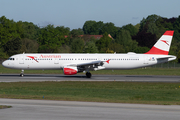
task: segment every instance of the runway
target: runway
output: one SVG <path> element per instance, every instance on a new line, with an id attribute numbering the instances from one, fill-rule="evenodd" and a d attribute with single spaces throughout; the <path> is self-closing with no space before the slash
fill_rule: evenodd
<path id="1" fill-rule="evenodd" d="M 180 76 L 163 76 L 139 75 L 93 75 L 92 78 L 86 78 L 85 75 L 78 75 L 68 76 L 56 74 L 27 74 L 23 77 L 20 77 L 19 74 L 0 74 L 0 82 L 25 82 L 30 81 L 32 82 L 37 81 L 35 82 L 42 81 L 119 81 L 136 82 L 175 82 L 180 83 Z"/>
<path id="2" fill-rule="evenodd" d="M 179 112 L 180 110 L 180 106 L 176 105 L 154 105 L 132 104 L 110 103 L 87 102 L 65 101 L 40 100 L 33 100 L 11 99 L 0 99 L 0 105 L 7 105 L 12 106 L 12 108 L 0 109 L 0 120 L 46 120 L 52 119 L 53 120 L 122 120 L 153 120 L 151 119 L 160 120 L 168 120 L 172 119 L 175 120 L 179 120 L 180 116 Z M 25 82 L 30 81 L 34 82 L 43 81 L 117 81 L 140 82 L 175 82 L 180 83 L 180 76 L 152 76 L 118 75 L 95 75 L 91 78 L 87 78 L 83 75 L 68 76 L 60 75 L 43 74 L 31 75 L 31 74 L 21 77 L 17 74 L 0 74 L 0 82 Z"/>
<path id="3" fill-rule="evenodd" d="M 3 105 L 11 105 L 12 107 L 13 108 L 1 109 L 0 110 L 0 119 L 3 120 L 26 120 L 60 120 L 179 120 L 180 116 L 179 112 L 180 110 L 180 106 L 174 105 L 153 105 L 133 104 L 129 104 L 111 103 L 107 103 L 85 102 L 63 101 L 36 100 L 32 100 L 12 99 L 0 99 L 0 104 Z"/>

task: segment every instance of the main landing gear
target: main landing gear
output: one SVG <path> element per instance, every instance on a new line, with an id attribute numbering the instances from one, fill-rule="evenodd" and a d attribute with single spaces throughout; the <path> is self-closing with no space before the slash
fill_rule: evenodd
<path id="1" fill-rule="evenodd" d="M 22 69 L 20 76 L 23 77 L 24 75 L 24 70 Z"/>
<path id="2" fill-rule="evenodd" d="M 86 72 L 86 76 L 87 78 L 91 78 L 91 76 L 92 76 L 90 72 Z"/>

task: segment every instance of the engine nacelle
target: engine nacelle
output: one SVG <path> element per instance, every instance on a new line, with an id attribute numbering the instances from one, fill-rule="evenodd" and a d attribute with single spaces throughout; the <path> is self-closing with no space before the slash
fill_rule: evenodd
<path id="1" fill-rule="evenodd" d="M 72 75 L 77 74 L 78 70 L 77 67 L 64 67 L 63 71 L 64 73 L 64 75 Z"/>

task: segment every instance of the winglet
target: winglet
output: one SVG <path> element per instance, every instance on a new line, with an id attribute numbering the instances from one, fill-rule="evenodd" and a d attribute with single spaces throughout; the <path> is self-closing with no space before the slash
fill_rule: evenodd
<path id="1" fill-rule="evenodd" d="M 147 53 L 144 54 L 155 54 L 164 55 L 168 55 L 172 39 L 174 31 L 166 31 L 156 43 Z"/>

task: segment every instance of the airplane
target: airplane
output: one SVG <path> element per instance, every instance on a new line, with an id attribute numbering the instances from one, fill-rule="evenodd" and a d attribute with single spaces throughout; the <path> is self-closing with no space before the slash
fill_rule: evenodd
<path id="1" fill-rule="evenodd" d="M 111 69 L 115 70 L 118 69 L 132 69 L 150 66 L 166 62 L 171 61 L 176 59 L 176 56 L 170 55 L 168 55 L 173 35 L 174 31 L 169 30 L 164 33 L 151 49 L 147 52 L 143 54 L 137 54 L 133 52 L 129 52 L 126 54 L 115 54 L 117 53 L 111 54 L 88 54 L 90 53 L 84 54 L 73 54 L 69 53 L 69 54 L 60 53 L 56 54 L 48 53 L 29 53 L 17 54 L 12 56 L 7 60 L 5 60 L 2 64 L 2 65 L 7 68 L 18 69 L 22 70 L 20 76 L 24 76 L 24 70 L 39 69 L 45 70 L 46 69 L 52 69 L 63 70 L 64 75 L 73 75 L 82 72 L 86 73 L 86 77 L 90 79 L 92 75 L 91 75 L 90 71 L 102 70 Z"/>

